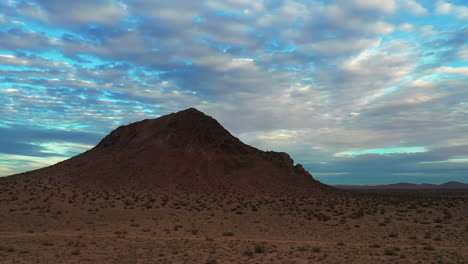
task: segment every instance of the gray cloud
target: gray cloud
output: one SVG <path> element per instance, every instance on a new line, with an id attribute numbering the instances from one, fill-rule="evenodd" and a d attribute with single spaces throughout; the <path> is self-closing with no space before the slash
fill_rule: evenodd
<path id="1" fill-rule="evenodd" d="M 13 28 L 15 29 L 10 29 L 5 32 L 0 31 L 0 39 L 2 40 L 0 43 L 0 49 L 13 50 L 19 50 L 23 49 L 32 50 L 41 50 L 56 46 L 55 42 L 44 34 L 39 32 L 28 32 L 21 29 Z"/>
<path id="2" fill-rule="evenodd" d="M 404 20 L 394 15 L 398 12 L 413 15 L 428 15 L 427 7 L 412 0 L 378 1 L 369 0 L 347 1 L 190 1 L 184 0 L 168 1 L 74 1 L 42 0 L 38 1 L 17 1 L 16 6 L 1 2 L 0 24 L 9 24 L 0 33 L 0 49 L 13 51 L 0 57 L 0 72 L 2 83 L 0 105 L 4 120 L 21 130 L 20 124 L 39 123 L 46 127 L 58 128 L 57 115 L 64 119 L 62 126 L 95 136 L 102 135 L 119 125 L 145 118 L 152 118 L 188 107 L 196 107 L 213 116 L 242 139 L 261 148 L 290 152 L 296 160 L 307 163 L 309 169 L 330 174 L 347 172 L 333 177 L 354 177 L 359 174 L 371 179 L 371 172 L 383 168 L 390 177 L 399 170 L 403 173 L 439 173 L 437 166 L 451 166 L 443 163 L 420 163 L 426 161 L 439 161 L 466 154 L 447 151 L 447 156 L 436 156 L 435 150 L 468 145 L 468 139 L 465 135 L 467 121 L 464 79 L 459 76 L 455 78 L 441 68 L 463 58 L 467 30 L 464 24 L 448 29 L 437 25 L 421 27 L 415 24 L 409 38 L 398 37 L 397 30 Z M 424 145 L 430 153 L 338 158 L 334 154 L 346 151 Z M 41 142 L 40 138 L 26 139 L 23 134 L 12 142 L 26 153 L 39 155 L 40 150 L 27 142 Z M 76 139 L 48 131 L 55 138 L 71 142 Z M 463 171 L 463 165 L 457 165 L 457 173 Z"/>
<path id="3" fill-rule="evenodd" d="M 116 1 L 108 0 L 85 0 L 68 2 L 70 1 L 50 0 L 41 0 L 36 4 L 32 4 L 28 2 L 22 2 L 19 8 L 26 16 L 37 19 L 46 23 L 55 23 L 63 25 L 80 26 L 85 23 L 94 23 L 108 25 L 115 24 L 124 18 L 127 14 L 126 6 Z"/>

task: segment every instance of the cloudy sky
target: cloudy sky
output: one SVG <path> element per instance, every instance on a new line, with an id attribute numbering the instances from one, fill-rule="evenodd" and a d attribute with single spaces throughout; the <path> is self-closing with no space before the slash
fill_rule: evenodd
<path id="1" fill-rule="evenodd" d="M 374 184 L 406 181 L 440 183 L 453 180 L 468 182 L 468 3 L 464 0 L 267 0 L 259 1 L 245 0 L 203 1 L 181 0 L 162 1 L 132 0 L 1 0 L 0 9 L 0 177 L 56 163 L 91 148 L 104 136 L 119 125 L 194 107 L 214 117 L 240 139 L 261 149 L 287 152 L 322 182 L 335 184 Z"/>

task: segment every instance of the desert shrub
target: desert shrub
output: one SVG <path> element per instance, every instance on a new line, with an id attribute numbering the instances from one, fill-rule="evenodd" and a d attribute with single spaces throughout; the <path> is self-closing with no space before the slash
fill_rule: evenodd
<path id="1" fill-rule="evenodd" d="M 445 219 L 449 219 L 452 218 L 452 214 L 446 209 L 444 209 L 443 214 L 444 212 L 444 217 Z"/>
<path id="2" fill-rule="evenodd" d="M 247 250 L 242 254 L 245 256 L 250 256 L 248 257 L 253 256 L 253 252 L 249 250 Z"/>
<path id="3" fill-rule="evenodd" d="M 363 217 L 364 216 L 364 212 L 363 209 L 360 209 L 352 213 L 350 217 L 353 219 L 358 219 Z"/>
<path id="4" fill-rule="evenodd" d="M 224 231 L 223 236 L 232 236 L 235 234 L 232 232 L 225 232 Z"/>
<path id="5" fill-rule="evenodd" d="M 208 264 L 216 264 L 217 262 L 217 260 L 213 258 L 208 258 L 205 263 Z"/>
<path id="6" fill-rule="evenodd" d="M 425 250 L 430 250 L 430 251 L 434 250 L 434 247 L 430 245 L 426 245 L 422 248 Z"/>
<path id="7" fill-rule="evenodd" d="M 265 251 L 265 246 L 262 244 L 257 244 L 256 246 L 255 244 L 254 252 L 257 253 L 264 253 Z"/>
<path id="8" fill-rule="evenodd" d="M 312 250 L 312 252 L 317 253 L 321 251 L 322 250 L 318 247 L 313 247 Z"/>
<path id="9" fill-rule="evenodd" d="M 307 251 L 307 248 L 305 247 L 298 247 L 297 250 L 302 252 Z"/>

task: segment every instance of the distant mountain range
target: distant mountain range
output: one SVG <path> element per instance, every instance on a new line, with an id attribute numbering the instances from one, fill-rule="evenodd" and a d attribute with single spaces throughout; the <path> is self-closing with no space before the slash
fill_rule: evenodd
<path id="1" fill-rule="evenodd" d="M 430 184 L 424 183 L 420 184 L 406 183 L 401 183 L 381 185 L 333 185 L 334 187 L 342 189 L 468 189 L 468 184 L 457 182 L 447 182 L 442 184 Z"/>

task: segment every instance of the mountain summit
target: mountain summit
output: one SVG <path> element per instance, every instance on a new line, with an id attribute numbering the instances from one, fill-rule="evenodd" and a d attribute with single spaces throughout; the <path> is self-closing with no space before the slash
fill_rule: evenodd
<path id="1" fill-rule="evenodd" d="M 208 116 L 194 108 L 190 108 L 179 112 L 174 113 L 155 119 L 148 119 L 125 126 L 122 126 L 113 131 L 98 144 L 97 148 L 128 147 L 134 147 L 144 145 L 159 145 L 166 144 L 178 148 L 183 148 L 191 146 L 196 146 L 204 148 L 211 147 L 236 139 L 214 119 Z"/>
<path id="2" fill-rule="evenodd" d="M 27 173 L 38 174 L 53 180 L 57 180 L 63 183 L 94 188 L 125 187 L 139 187 L 146 188 L 180 186 L 186 188 L 207 189 L 220 187 L 235 188 L 264 188 L 268 189 L 297 188 L 320 185 L 300 164 L 295 165 L 289 154 L 269 151 L 262 151 L 243 143 L 232 135 L 213 118 L 193 108 L 152 119 L 148 119 L 117 128 L 104 138 L 93 149 L 53 166 Z"/>

